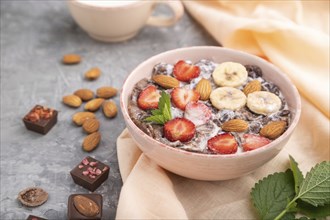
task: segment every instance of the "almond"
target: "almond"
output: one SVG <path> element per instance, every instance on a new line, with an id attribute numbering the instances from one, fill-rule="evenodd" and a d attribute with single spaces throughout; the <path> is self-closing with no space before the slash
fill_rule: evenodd
<path id="1" fill-rule="evenodd" d="M 286 129 L 287 123 L 286 121 L 273 121 L 271 122 L 270 122 L 259 131 L 260 135 L 266 137 L 270 139 L 275 139 L 281 135 L 282 134 L 283 134 Z"/>
<path id="2" fill-rule="evenodd" d="M 101 74 L 101 70 L 99 68 L 95 67 L 92 68 L 85 73 L 85 78 L 89 80 L 94 80 L 98 78 Z"/>
<path id="3" fill-rule="evenodd" d="M 100 207 L 92 200 L 84 196 L 80 195 L 77 195 L 73 197 L 73 202 L 74 206 L 81 215 L 88 217 L 93 217 L 100 213 Z"/>
<path id="4" fill-rule="evenodd" d="M 200 80 L 196 86 L 196 91 L 198 91 L 200 95 L 200 99 L 204 101 L 208 100 L 212 91 L 212 87 L 210 81 L 206 79 L 205 80 L 204 78 Z"/>
<path id="5" fill-rule="evenodd" d="M 256 80 L 252 80 L 254 81 L 250 81 L 244 88 L 243 91 L 246 96 L 251 93 L 258 91 L 261 91 L 261 85 L 260 81 Z"/>
<path id="6" fill-rule="evenodd" d="M 79 126 L 81 126 L 86 120 L 91 119 L 96 117 L 94 113 L 88 112 L 77 112 L 77 113 L 73 115 L 72 119 L 75 124 Z"/>
<path id="7" fill-rule="evenodd" d="M 79 107 L 82 103 L 82 100 L 80 99 L 81 98 L 75 95 L 66 95 L 68 96 L 64 96 L 62 99 L 63 103 L 71 107 L 75 107 L 75 108 Z"/>
<path id="8" fill-rule="evenodd" d="M 89 152 L 95 149 L 98 145 L 101 139 L 101 136 L 100 132 L 95 132 L 91 134 L 90 134 L 87 136 L 85 138 L 82 145 L 83 149 L 84 150 L 88 152 Z"/>
<path id="9" fill-rule="evenodd" d="M 223 123 L 222 128 L 224 131 L 233 132 L 243 132 L 247 130 L 248 128 L 248 123 L 245 121 L 241 119 L 234 119 L 227 121 Z"/>
<path id="10" fill-rule="evenodd" d="M 97 96 L 97 97 L 107 99 L 113 97 L 117 94 L 117 89 L 112 87 L 106 86 L 104 87 L 102 87 L 98 88 L 96 92 Z"/>
<path id="11" fill-rule="evenodd" d="M 154 75 L 152 78 L 157 84 L 166 89 L 176 88 L 179 87 L 180 83 L 178 80 L 173 77 L 165 75 Z"/>
<path id="12" fill-rule="evenodd" d="M 85 110 L 89 111 L 93 111 L 93 112 L 99 109 L 104 101 L 104 99 L 102 98 L 98 98 L 91 100 L 86 103 L 84 107 Z"/>
<path id="13" fill-rule="evenodd" d="M 72 64 L 76 64 L 80 63 L 81 59 L 81 57 L 79 55 L 75 54 L 67 54 L 63 56 L 62 62 L 65 64 L 71 65 Z"/>
<path id="14" fill-rule="evenodd" d="M 106 117 L 111 118 L 115 117 L 117 114 L 117 110 L 118 112 L 116 104 L 112 101 L 106 101 L 105 103 L 104 101 L 103 108 L 103 112 Z"/>
<path id="15" fill-rule="evenodd" d="M 93 99 L 94 95 L 94 92 L 88 89 L 78 89 L 80 90 L 76 90 L 74 93 L 74 95 L 75 95 L 81 98 L 83 102 L 84 101 L 88 101 L 92 99 Z"/>
<path id="16" fill-rule="evenodd" d="M 83 127 L 82 125 L 84 131 L 89 134 L 98 131 L 99 127 L 100 127 L 100 123 L 97 119 L 93 118 L 89 119 L 88 119 L 83 123 Z"/>

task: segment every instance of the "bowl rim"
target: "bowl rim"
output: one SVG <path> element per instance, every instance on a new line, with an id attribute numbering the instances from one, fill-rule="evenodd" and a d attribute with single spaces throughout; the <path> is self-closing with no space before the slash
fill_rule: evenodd
<path id="1" fill-rule="evenodd" d="M 283 73 L 280 69 L 271 63 L 257 56 L 241 51 L 222 47 L 218 46 L 194 46 L 190 47 L 185 47 L 166 51 L 155 55 L 149 58 L 141 63 L 131 71 L 131 72 L 126 78 L 124 82 L 121 90 L 120 101 L 121 110 L 125 121 L 141 136 L 146 139 L 150 142 L 154 142 L 158 145 L 168 150 L 176 152 L 180 154 L 190 155 L 194 157 L 211 158 L 241 158 L 248 157 L 260 154 L 273 148 L 279 143 L 290 136 L 293 131 L 298 123 L 301 113 L 301 99 L 298 91 L 296 87 L 292 82 L 288 76 Z M 297 107 L 295 110 L 295 115 L 291 122 L 290 126 L 288 128 L 281 136 L 274 140 L 270 143 L 266 145 L 251 151 L 242 152 L 234 154 L 206 154 L 195 152 L 188 151 L 170 146 L 163 143 L 154 139 L 148 135 L 143 132 L 132 120 L 129 115 L 127 109 L 124 105 L 124 100 L 123 91 L 127 88 L 127 83 L 133 76 L 135 72 L 148 63 L 158 59 L 160 57 L 187 50 L 191 50 L 195 51 L 202 50 L 221 50 L 243 56 L 247 56 L 257 60 L 265 65 L 268 65 L 283 78 L 287 81 L 294 93 L 292 94 L 295 98 L 297 102 Z"/>
<path id="2" fill-rule="evenodd" d="M 66 0 L 68 5 L 69 4 L 70 4 L 84 8 L 86 8 L 98 10 L 111 10 L 126 9 L 130 9 L 138 6 L 143 4 L 145 2 L 143 1 L 139 1 L 131 2 L 130 4 L 120 5 L 110 6 L 102 5 L 104 6 L 98 5 L 87 4 L 80 2 L 82 1 L 76 0 Z"/>

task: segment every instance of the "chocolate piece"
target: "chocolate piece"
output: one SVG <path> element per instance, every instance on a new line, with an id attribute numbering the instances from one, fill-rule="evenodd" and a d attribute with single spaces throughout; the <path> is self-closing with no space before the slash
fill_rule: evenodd
<path id="1" fill-rule="evenodd" d="M 68 220 L 100 220 L 102 217 L 102 204 L 103 202 L 102 195 L 98 194 L 73 194 L 69 196 L 68 201 L 68 210 L 67 214 Z M 87 201 L 90 200 L 92 201 Z"/>
<path id="2" fill-rule="evenodd" d="M 110 168 L 106 165 L 95 159 L 91 157 L 85 157 L 81 162 L 81 163 L 76 166 L 70 173 L 75 183 L 82 186 L 87 189 L 93 192 L 94 191 L 108 178 Z"/>
<path id="3" fill-rule="evenodd" d="M 27 219 L 25 220 L 47 220 L 47 219 L 32 215 L 29 215 Z"/>
<path id="4" fill-rule="evenodd" d="M 25 125 L 28 130 L 31 130 L 41 134 L 45 134 L 56 124 L 58 112 L 56 110 L 45 107 L 40 105 L 36 105 L 23 119 L 23 121 Z"/>
<path id="5" fill-rule="evenodd" d="M 18 196 L 18 200 L 24 205 L 31 207 L 39 206 L 46 202 L 48 198 L 48 193 L 41 188 L 35 187 L 29 187 L 20 192 Z"/>

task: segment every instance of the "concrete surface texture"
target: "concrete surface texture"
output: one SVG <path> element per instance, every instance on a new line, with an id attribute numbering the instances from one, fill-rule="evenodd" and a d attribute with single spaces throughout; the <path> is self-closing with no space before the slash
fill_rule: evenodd
<path id="1" fill-rule="evenodd" d="M 95 41 L 89 38 L 85 32 L 77 26 L 71 17 L 64 1 L 37 1 L 1 0 L 1 182 L 1 212 L 0 219 L 26 219 L 29 214 L 35 215 L 49 219 L 66 219 L 67 211 L 67 200 L 70 194 L 79 193 L 89 193 L 89 191 L 75 184 L 69 174 L 70 170 L 86 156 L 90 155 L 111 166 L 109 179 L 94 192 L 103 194 L 103 219 L 115 219 L 116 209 L 122 185 L 116 151 L 116 139 L 125 127 L 123 118 L 120 112 L 115 119 L 106 119 L 100 110 L 96 114 L 101 121 L 102 141 L 96 150 L 90 153 L 84 152 L 81 147 L 83 139 L 86 135 L 81 128 L 73 125 L 71 118 L 74 113 L 84 109 L 82 105 L 79 109 L 73 109 L 61 104 L 62 96 L 69 94 L 80 88 L 88 88 L 95 91 L 98 87 L 108 85 L 120 89 L 126 77 L 139 63 L 156 54 L 168 50 L 182 47 L 204 45 L 219 45 L 187 13 L 174 27 L 166 28 L 145 27 L 134 39 L 120 43 L 104 43 Z M 59 111 L 58 122 L 47 135 L 41 135 L 28 130 L 23 126 L 22 118 L 36 103 L 54 108 Z M 31 186 L 40 186 L 49 193 L 49 200 L 40 207 L 30 208 L 21 205 L 16 199 L 19 191 Z M 79 65 L 69 66 L 62 65 L 60 61 L 63 55 L 69 53 L 76 53 L 82 55 L 82 61 Z M 99 79 L 93 82 L 83 80 L 83 73 L 93 66 L 99 67 L 103 73 Z M 161 6 L 156 8 L 156 13 L 170 13 L 168 8 Z M 113 100 L 119 105 L 119 94 Z"/>

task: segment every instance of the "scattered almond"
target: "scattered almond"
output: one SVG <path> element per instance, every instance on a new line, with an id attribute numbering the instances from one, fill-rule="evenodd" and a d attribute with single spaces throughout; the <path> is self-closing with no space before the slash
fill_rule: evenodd
<path id="1" fill-rule="evenodd" d="M 250 81 L 244 88 L 243 91 L 246 96 L 251 93 L 253 92 L 260 91 L 261 91 L 261 85 L 260 81 L 256 80 L 252 80 L 254 81 Z"/>
<path id="2" fill-rule="evenodd" d="M 87 136 L 85 138 L 82 145 L 83 149 L 84 150 L 88 152 L 89 152 L 95 149 L 98 145 L 101 139 L 101 136 L 100 132 L 95 132 L 91 134 L 90 134 Z"/>
<path id="3" fill-rule="evenodd" d="M 81 57 L 79 55 L 75 54 L 67 54 L 63 56 L 62 62 L 65 64 L 72 65 L 72 64 L 76 64 L 80 63 L 81 59 Z"/>
<path id="4" fill-rule="evenodd" d="M 93 111 L 93 112 L 99 109 L 104 101 L 104 99 L 102 98 L 98 98 L 91 100 L 86 103 L 84 107 L 85 110 L 89 111 Z"/>
<path id="5" fill-rule="evenodd" d="M 75 108 L 79 107 L 82 103 L 82 100 L 80 99 L 81 98 L 75 95 L 66 95 L 68 96 L 64 96 L 62 99 L 63 103 L 71 107 L 75 107 Z"/>
<path id="6" fill-rule="evenodd" d="M 198 91 L 200 95 L 200 99 L 204 101 L 208 100 L 212 91 L 212 87 L 210 81 L 206 79 L 205 80 L 204 78 L 200 80 L 196 86 L 196 91 Z"/>
<path id="7" fill-rule="evenodd" d="M 116 104 L 112 101 L 105 101 L 103 105 L 103 112 L 106 117 L 111 118 L 115 117 L 117 114 L 117 110 L 118 112 Z"/>
<path id="8" fill-rule="evenodd" d="M 270 139 L 275 139 L 281 135 L 285 131 L 287 124 L 287 122 L 285 121 L 274 121 L 270 122 L 259 131 L 260 135 L 266 137 Z"/>
<path id="9" fill-rule="evenodd" d="M 106 86 L 104 87 L 102 87 L 98 88 L 96 92 L 97 96 L 97 97 L 107 99 L 113 97 L 117 94 L 117 89 L 112 87 Z"/>
<path id="10" fill-rule="evenodd" d="M 83 127 L 82 125 L 84 131 L 89 134 L 93 133 L 97 131 L 98 131 L 99 127 L 100 127 L 100 123 L 97 119 L 93 118 L 89 119 L 88 119 L 83 123 Z"/>
<path id="11" fill-rule="evenodd" d="M 166 89 L 176 88 L 179 87 L 180 83 L 176 78 L 170 76 L 164 75 L 154 75 L 152 78 L 157 84 Z"/>
<path id="12" fill-rule="evenodd" d="M 245 121 L 241 119 L 234 119 L 227 121 L 223 123 L 222 128 L 224 131 L 233 132 L 243 132 L 247 130 L 248 128 L 248 123 Z"/>
<path id="13" fill-rule="evenodd" d="M 85 78 L 89 80 L 94 80 L 98 78 L 101 74 L 101 70 L 99 68 L 95 67 L 93 68 L 92 68 L 85 73 Z"/>
<path id="14" fill-rule="evenodd" d="M 76 125 L 81 126 L 86 120 L 91 119 L 96 117 L 94 113 L 90 112 L 78 112 L 74 114 L 72 118 L 73 121 Z"/>
<path id="15" fill-rule="evenodd" d="M 93 99 L 94 95 L 94 92 L 88 89 L 78 89 L 80 90 L 76 90 L 74 93 L 74 95 L 75 95 L 81 98 L 82 101 L 88 101 L 92 99 Z"/>

